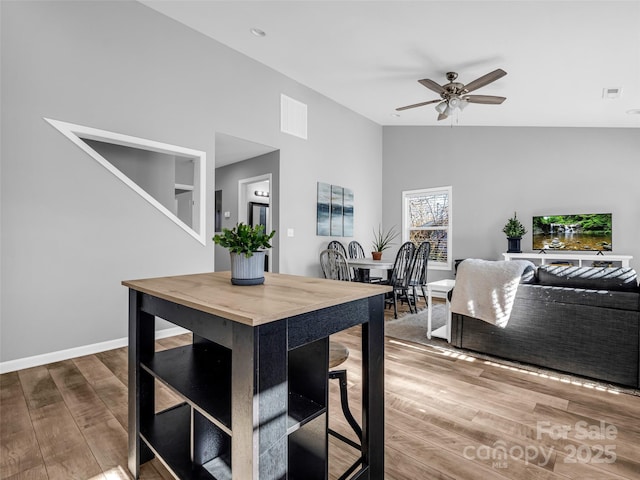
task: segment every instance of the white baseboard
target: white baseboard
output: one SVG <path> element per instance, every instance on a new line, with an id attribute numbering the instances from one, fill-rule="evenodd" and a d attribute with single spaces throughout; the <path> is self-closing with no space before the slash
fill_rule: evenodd
<path id="1" fill-rule="evenodd" d="M 123 347 L 128 345 L 128 337 L 125 337 L 117 339 L 83 346 L 19 359 L 3 362 L 0 363 L 0 374 L 6 373 L 65 360 L 73 358 L 97 353 L 118 348 Z M 191 332 L 180 327 L 174 327 L 155 331 L 155 338 L 160 339 Z"/>

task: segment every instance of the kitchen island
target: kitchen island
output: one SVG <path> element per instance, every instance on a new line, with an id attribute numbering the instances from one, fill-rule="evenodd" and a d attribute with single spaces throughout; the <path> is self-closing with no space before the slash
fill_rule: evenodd
<path id="1" fill-rule="evenodd" d="M 382 479 L 384 475 L 384 415 L 383 314 L 385 286 L 270 273 L 265 273 L 265 284 L 256 286 L 235 286 L 230 283 L 230 272 L 209 273 L 136 280 L 122 282 L 129 290 L 129 469 L 137 479 L 141 464 L 157 456 L 178 479 L 328 479 L 328 450 L 327 429 L 329 335 L 362 324 L 362 461 L 352 479 Z M 154 352 L 156 316 L 193 332 L 193 344 L 159 352 Z M 155 412 L 154 381 L 164 383 L 183 399 L 183 403 L 162 412 Z"/>

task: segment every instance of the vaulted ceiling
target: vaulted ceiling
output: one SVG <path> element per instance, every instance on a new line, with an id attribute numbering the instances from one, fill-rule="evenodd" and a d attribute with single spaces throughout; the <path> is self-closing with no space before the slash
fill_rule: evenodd
<path id="1" fill-rule="evenodd" d="M 146 5 L 282 73 L 381 125 L 549 126 L 554 127 L 640 127 L 640 114 L 628 114 L 629 110 L 640 110 L 640 0 L 606 1 L 543 0 L 399 1 L 292 1 L 140 0 Z M 467 83 L 497 68 L 503 69 L 509 74 L 473 93 L 508 97 L 502 105 L 470 105 L 460 114 L 438 123 L 434 104 L 397 113 L 394 108 L 438 98 L 437 94 L 418 83 L 417 79 L 428 78 L 440 84 L 446 83 L 445 72 L 456 71 L 460 82 Z M 620 89 L 619 98 L 606 98 L 605 91 Z M 251 34 L 252 27 L 265 31 L 264 37 Z"/>

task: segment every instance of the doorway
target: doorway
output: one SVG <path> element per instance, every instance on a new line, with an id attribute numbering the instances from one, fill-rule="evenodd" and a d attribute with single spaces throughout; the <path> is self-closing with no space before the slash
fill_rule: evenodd
<path id="1" fill-rule="evenodd" d="M 224 134 L 216 133 L 215 201 L 216 223 L 216 233 L 225 228 L 231 228 L 240 222 L 247 224 L 265 224 L 267 233 L 276 229 L 276 234 L 271 243 L 272 247 L 267 254 L 267 271 L 279 272 L 279 237 L 278 233 L 279 217 L 279 183 L 280 153 L 278 149 Z M 230 262 L 228 253 L 224 248 L 215 245 L 215 271 L 230 270 Z"/>

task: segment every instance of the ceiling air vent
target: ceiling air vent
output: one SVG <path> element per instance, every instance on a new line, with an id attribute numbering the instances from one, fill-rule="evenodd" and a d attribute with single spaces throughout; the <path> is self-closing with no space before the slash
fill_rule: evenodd
<path id="1" fill-rule="evenodd" d="M 291 98 L 281 93 L 281 132 L 289 134 L 307 140 L 307 105 Z"/>
<path id="2" fill-rule="evenodd" d="M 616 99 L 620 97 L 622 89 L 619 87 L 611 87 L 609 88 L 603 88 L 603 99 Z"/>

